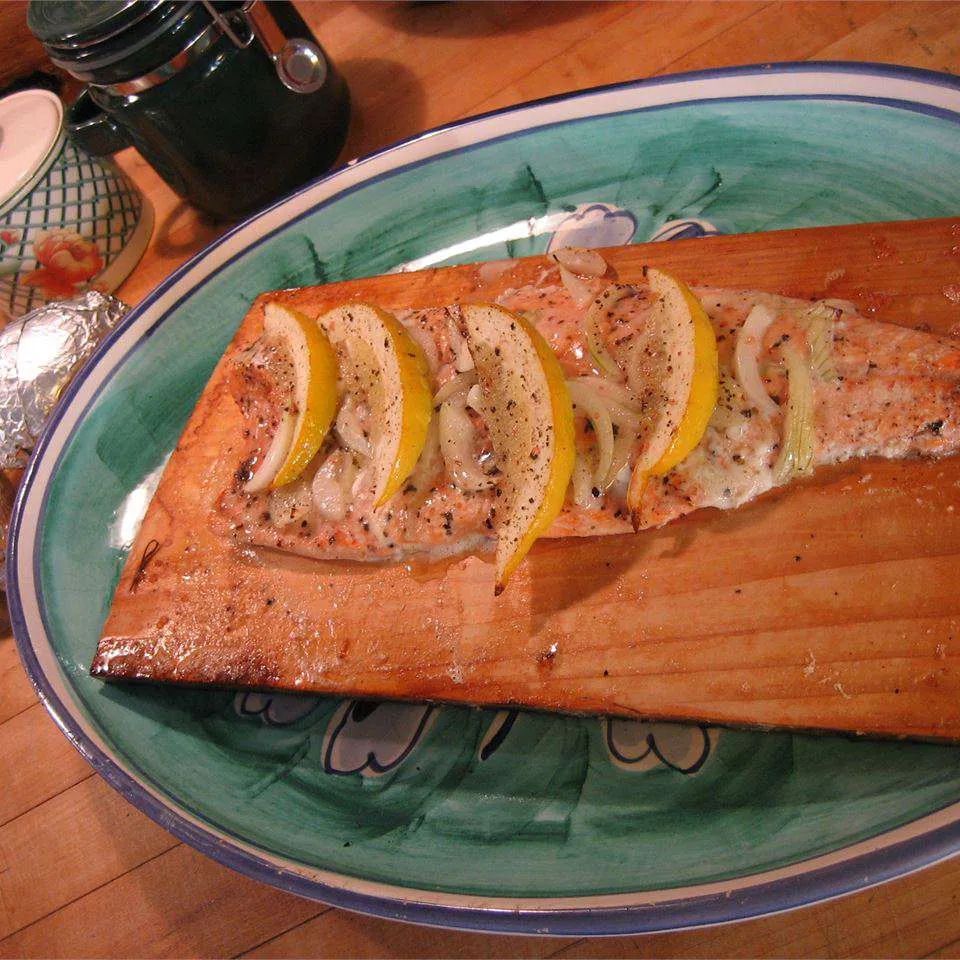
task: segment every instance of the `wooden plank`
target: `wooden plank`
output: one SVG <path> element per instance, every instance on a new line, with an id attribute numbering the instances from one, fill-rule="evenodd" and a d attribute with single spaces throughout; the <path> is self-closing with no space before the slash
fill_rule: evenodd
<path id="1" fill-rule="evenodd" d="M 825 2 L 790 4 L 787 11 L 781 3 L 670 4 L 638 4 L 629 16 L 620 19 L 610 31 L 597 31 L 475 106 L 477 112 L 498 108 L 521 101 L 578 88 L 687 70 L 772 60 L 803 59 L 824 44 L 844 37 L 849 31 L 873 20 L 891 7 L 890 3 L 841 3 Z"/>
<path id="2" fill-rule="evenodd" d="M 356 105 L 344 157 L 360 156 L 398 139 L 475 112 L 477 104 L 550 57 L 560 56 L 583 39 L 585 17 L 589 15 L 591 30 L 616 32 L 616 25 L 634 6 L 626 3 L 582 4 L 515 3 L 508 6 L 467 2 L 453 7 L 443 4 L 364 4 L 318 23 L 317 34 L 331 49 L 349 84 Z M 473 37 L 485 37 L 497 56 L 476 57 Z M 510 41 L 498 42 L 498 34 L 509 33 Z M 306 8 L 308 21 L 315 8 Z"/>
<path id="3" fill-rule="evenodd" d="M 960 940 L 953 940 L 951 942 L 921 955 L 926 958 L 949 958 L 949 960 L 954 960 L 954 958 L 960 957 Z"/>
<path id="4" fill-rule="evenodd" d="M 0 724 L 38 701 L 32 686 L 24 673 L 17 651 L 15 643 L 11 636 L 0 640 Z"/>
<path id="5" fill-rule="evenodd" d="M 818 477 L 726 515 L 707 511 L 665 528 L 633 536 L 571 540 L 540 544 L 503 598 L 493 600 L 489 565 L 468 557 L 411 590 L 411 572 L 402 565 L 364 567 L 242 562 L 208 520 L 213 502 L 237 468 L 232 439 L 241 435 L 240 413 L 225 396 L 228 359 L 258 337 L 262 315 L 255 305 L 211 381 L 166 472 L 120 582 L 95 669 L 113 676 L 300 689 L 360 696 L 533 706 L 548 709 L 960 739 L 960 599 L 953 588 L 960 565 L 960 458 L 912 463 L 880 462 L 823 471 Z M 642 264 L 654 261 L 696 282 L 718 282 L 803 295 L 826 292 L 865 301 L 868 312 L 944 330 L 960 320 L 960 307 L 951 296 L 960 221 L 949 220 L 778 232 L 610 249 L 606 256 L 621 278 L 639 277 Z M 359 298 L 394 307 L 439 304 L 478 295 L 481 273 L 468 266 L 381 277 L 274 295 L 314 315 L 344 299 Z M 482 292 L 484 299 L 539 275 L 544 260 L 521 261 Z M 163 546 L 145 576 L 139 574 L 140 557 L 154 540 Z"/>
<path id="6" fill-rule="evenodd" d="M 54 911 L 149 859 L 177 845 L 177 840 L 138 811 L 99 777 L 92 776 L 0 827 L 0 862 L 7 867 L 0 874 L 0 939 Z"/>
<path id="7" fill-rule="evenodd" d="M 960 24 L 957 20 L 958 9 L 955 3 L 898 3 L 874 19 L 864 23 L 816 52 L 817 59 L 862 59 L 899 64 L 904 64 L 952 73 L 956 73 L 960 64 Z"/>
<path id="8" fill-rule="evenodd" d="M 323 907 L 246 878 L 217 864 L 188 847 L 180 844 L 0 941 L 0 957 L 202 957 L 233 956 L 317 914 Z"/>
<path id="9" fill-rule="evenodd" d="M 663 958 L 705 958 L 738 956 L 819 957 L 919 956 L 929 949 L 933 936 L 952 941 L 932 956 L 958 956 L 954 938 L 960 936 L 960 912 L 956 908 L 960 861 L 953 860 L 933 867 L 922 873 L 828 903 L 744 923 L 674 933 L 597 939 L 579 939 L 564 946 L 561 938 L 528 938 L 494 937 L 391 924 L 338 911 L 330 911 L 250 951 L 246 956 L 262 958 L 339 956 L 392 956 L 397 957 L 442 956 L 473 957 L 496 956 L 544 956 L 568 958 L 636 957 Z"/>
<path id="10" fill-rule="evenodd" d="M 803 60 L 820 56 L 824 47 L 869 24 L 896 6 L 884 3 L 775 3 L 718 37 L 713 52 L 712 64 L 718 67 L 731 66 L 762 60 L 766 62 Z M 692 50 L 671 62 L 668 68 L 669 73 L 694 69 L 699 62 L 698 50 Z"/>
<path id="11" fill-rule="evenodd" d="M 4 787 L 0 794 L 0 825 L 24 813 L 37 804 L 93 774 L 86 762 L 65 738 L 46 713 L 43 707 L 38 703 L 0 725 L 0 754 L 4 759 Z M 44 762 L 37 762 L 37 757 L 42 757 Z"/>
<path id="12" fill-rule="evenodd" d="M 579 941 L 553 955 L 564 960 L 585 960 L 614 956 L 621 958 L 700 958 L 765 956 L 791 958 L 901 957 L 906 958 L 922 956 L 934 946 L 960 937 L 960 912 L 957 908 L 960 862 L 953 860 L 934 866 L 918 874 L 833 901 L 752 921 L 667 934 Z M 957 957 L 956 946 L 947 945 L 939 955 Z"/>
<path id="13" fill-rule="evenodd" d="M 393 957 L 402 958 L 443 957 L 485 958 L 505 957 L 531 959 L 549 957 L 575 941 L 570 938 L 511 936 L 497 936 L 403 924 L 332 909 L 245 953 L 242 957 L 269 960 L 292 957 L 367 958 Z"/>
<path id="14" fill-rule="evenodd" d="M 4 40 L 4 56 L 0 65 L 0 89 L 4 89 L 15 82 L 40 71 L 62 77 L 62 73 L 53 66 L 40 43 L 27 28 L 27 0 L 6 0 L 0 6 L 0 35 Z"/>
<path id="15" fill-rule="evenodd" d="M 132 147 L 114 155 L 114 161 L 142 190 L 154 207 L 155 227 L 146 252 L 140 263 L 117 290 L 115 294 L 130 305 L 136 304 L 191 255 L 225 231 L 226 225 L 212 223 L 185 204 Z"/>

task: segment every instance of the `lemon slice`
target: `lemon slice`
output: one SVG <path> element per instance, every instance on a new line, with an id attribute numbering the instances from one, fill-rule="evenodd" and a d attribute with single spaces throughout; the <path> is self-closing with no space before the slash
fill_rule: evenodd
<path id="1" fill-rule="evenodd" d="M 332 423 L 337 403 L 337 363 L 334 351 L 328 339 L 313 321 L 298 311 L 275 302 L 267 302 L 264 311 L 264 334 L 281 346 L 291 364 L 292 396 L 290 406 L 283 413 L 275 436 L 259 469 L 245 486 L 246 491 L 252 493 L 283 486 L 297 479 L 320 448 Z"/>
<path id="2" fill-rule="evenodd" d="M 374 428 L 374 507 L 381 506 L 400 490 L 415 467 L 425 444 L 433 410 L 432 393 L 428 377 L 428 365 L 422 350 L 393 315 L 378 307 L 364 303 L 351 303 L 337 307 L 318 319 L 319 325 L 335 343 L 342 344 L 354 365 L 354 384 L 348 383 L 348 389 L 359 389 L 371 409 Z"/>
<path id="3" fill-rule="evenodd" d="M 628 367 L 627 378 L 647 414 L 646 428 L 641 435 L 643 449 L 634 466 L 627 495 L 627 503 L 635 530 L 641 525 L 640 502 L 649 477 L 665 475 L 695 449 L 703 436 L 717 403 L 719 384 L 718 354 L 714 329 L 700 302 L 685 284 L 665 272 L 651 268 L 645 272 L 655 300 L 645 329 L 632 345 Z"/>
<path id="4" fill-rule="evenodd" d="M 476 367 L 482 395 L 481 409 L 490 433 L 499 474 L 494 518 L 497 535 L 495 593 L 499 595 L 538 537 L 545 533 L 561 510 L 573 470 L 575 453 L 573 409 L 562 369 L 549 345 L 530 322 L 496 305 L 475 305 L 462 308 L 460 330 Z"/>

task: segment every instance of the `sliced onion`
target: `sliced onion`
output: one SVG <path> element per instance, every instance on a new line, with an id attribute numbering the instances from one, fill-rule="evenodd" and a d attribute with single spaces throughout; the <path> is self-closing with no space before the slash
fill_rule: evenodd
<path id="1" fill-rule="evenodd" d="M 468 391 L 477 381 L 477 376 L 475 371 L 467 371 L 452 378 L 440 388 L 434 396 L 433 403 L 435 407 L 446 402 L 461 392 L 465 395 Z"/>
<path id="2" fill-rule="evenodd" d="M 604 404 L 611 419 L 614 437 L 610 465 L 605 476 L 601 478 L 599 486 L 606 491 L 616 482 L 624 468 L 628 465 L 638 437 L 640 422 L 640 407 L 636 398 L 626 386 L 604 377 L 588 375 L 576 378 L 569 383 L 574 384 L 581 384 L 593 391 Z"/>
<path id="3" fill-rule="evenodd" d="M 589 511 L 599 509 L 600 503 L 598 498 L 593 496 L 594 483 L 591 470 L 582 453 L 578 452 L 574 462 L 574 467 L 571 480 L 574 504 Z"/>
<path id="4" fill-rule="evenodd" d="M 636 397 L 627 386 L 605 377 L 592 375 L 585 375 L 575 379 L 579 381 L 593 387 L 607 402 L 614 417 L 631 415 L 638 417 L 641 411 L 639 402 Z"/>
<path id="5" fill-rule="evenodd" d="M 473 358 L 466 343 L 462 343 L 457 353 L 454 365 L 456 370 L 461 373 L 473 370 L 474 366 Z"/>
<path id="6" fill-rule="evenodd" d="M 749 313 L 744 323 L 737 332 L 734 356 L 734 368 L 740 384 L 748 401 L 770 420 L 781 411 L 766 391 L 758 367 L 758 357 L 763 337 L 776 315 L 769 307 L 763 304 L 757 304 Z"/>
<path id="7" fill-rule="evenodd" d="M 815 438 L 814 411 L 814 393 L 813 382 L 809 365 L 798 349 L 792 343 L 786 343 L 781 348 L 785 363 L 789 381 L 788 399 L 780 454 L 774 468 L 774 482 L 779 485 L 789 482 L 793 477 L 807 474 L 812 470 Z"/>
<path id="8" fill-rule="evenodd" d="M 604 488 L 608 489 L 616 483 L 621 473 L 629 464 L 631 454 L 636 444 L 639 430 L 638 421 L 632 419 L 628 421 L 621 421 L 616 424 L 617 429 L 614 441 L 610 468 L 603 484 Z"/>
<path id="9" fill-rule="evenodd" d="M 629 464 L 631 455 L 636 447 L 640 429 L 640 417 L 632 413 L 624 411 L 616 404 L 608 401 L 608 408 L 610 412 L 614 430 L 614 440 L 610 466 L 608 472 L 601 485 L 604 489 L 608 489 L 616 482 L 624 468 Z"/>
<path id="10" fill-rule="evenodd" d="M 601 322 L 619 301 L 633 291 L 631 287 L 624 285 L 610 285 L 599 296 L 593 299 L 585 319 L 585 330 L 588 349 L 595 363 L 602 369 L 615 376 L 621 376 L 621 370 L 613 357 L 606 348 L 600 327 Z"/>
<path id="11" fill-rule="evenodd" d="M 560 265 L 559 270 L 561 279 L 565 288 L 577 305 L 582 308 L 587 306 L 594 297 L 594 293 L 590 286 L 575 274 Z"/>
<path id="12" fill-rule="evenodd" d="M 466 406 L 472 409 L 482 416 L 483 414 L 483 397 L 481 388 L 478 382 L 471 386 L 467 392 L 465 400 Z"/>
<path id="13" fill-rule="evenodd" d="M 305 520 L 309 518 L 313 502 L 310 482 L 302 477 L 296 481 L 273 490 L 269 493 L 268 504 L 271 524 L 279 528 Z"/>
<path id="14" fill-rule="evenodd" d="M 407 486 L 413 486 L 417 492 L 424 493 L 430 487 L 440 471 L 442 460 L 440 452 L 438 417 L 432 417 L 428 429 L 427 435 L 422 452 L 413 471 L 407 481 Z"/>
<path id="15" fill-rule="evenodd" d="M 389 535 L 387 531 L 387 526 L 389 522 L 387 518 L 388 511 L 372 509 L 368 513 L 364 514 L 366 527 L 365 532 L 372 535 L 374 539 L 383 544 L 387 543 L 389 539 Z"/>
<path id="16" fill-rule="evenodd" d="M 273 481 L 285 460 L 293 439 L 294 428 L 296 418 L 289 411 L 285 411 L 263 459 L 253 475 L 243 488 L 245 493 L 258 493 L 267 489 Z"/>
<path id="17" fill-rule="evenodd" d="M 554 251 L 549 255 L 562 267 L 580 277 L 601 277 L 606 273 L 608 265 L 602 256 L 594 250 L 576 247 L 566 247 Z"/>
<path id="18" fill-rule="evenodd" d="M 807 338 L 810 355 L 810 366 L 813 373 L 824 381 L 836 380 L 837 372 L 833 355 L 834 325 L 838 315 L 842 312 L 841 308 L 820 302 L 812 305 L 805 313 L 807 325 Z"/>
<path id="19" fill-rule="evenodd" d="M 454 483 L 463 490 L 485 490 L 493 485 L 494 481 L 481 470 L 476 458 L 477 433 L 467 410 L 467 401 L 472 396 L 477 409 L 481 399 L 476 370 L 457 375 L 442 386 L 432 400 L 440 409 L 436 418 L 440 453 Z"/>
<path id="20" fill-rule="evenodd" d="M 345 447 L 365 457 L 372 457 L 373 445 L 369 437 L 364 435 L 362 420 L 364 411 L 354 397 L 348 394 L 341 405 L 337 415 L 334 427 L 337 436 Z"/>
<path id="21" fill-rule="evenodd" d="M 593 474 L 593 485 L 601 488 L 605 488 L 613 457 L 614 435 L 610 414 L 603 400 L 594 388 L 576 380 L 566 382 L 573 405 L 588 418 L 593 428 L 597 446 L 597 461 Z"/>
<path id="22" fill-rule="evenodd" d="M 337 450 L 330 454 L 318 469 L 311 484 L 311 491 L 313 506 L 317 514 L 326 521 L 337 522 L 344 520 L 350 500 L 351 489 L 356 475 L 356 468 L 351 455 L 345 451 Z"/>
<path id="23" fill-rule="evenodd" d="M 439 437 L 440 449 L 448 471 L 455 484 L 463 490 L 477 490 L 486 489 L 494 485 L 494 480 L 481 471 L 475 457 L 476 443 L 476 431 L 462 399 L 451 399 L 441 405 L 438 416 Z"/>
<path id="24" fill-rule="evenodd" d="M 369 461 L 356 468 L 356 474 L 350 489 L 350 500 L 356 507 L 362 503 L 372 504 L 374 476 L 375 472 L 373 461 Z"/>
<path id="25" fill-rule="evenodd" d="M 343 465 L 340 471 L 339 481 L 345 501 L 349 507 L 352 497 L 352 491 L 358 475 L 358 468 L 353 456 L 348 451 L 343 451 L 344 455 L 344 460 Z"/>

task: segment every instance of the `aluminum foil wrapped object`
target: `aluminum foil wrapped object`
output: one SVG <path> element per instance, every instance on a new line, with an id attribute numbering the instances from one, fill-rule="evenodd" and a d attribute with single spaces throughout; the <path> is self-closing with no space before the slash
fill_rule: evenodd
<path id="1" fill-rule="evenodd" d="M 47 303 L 5 326 L 0 332 L 0 469 L 23 467 L 42 428 L 67 384 L 128 309 L 119 299 L 91 290 L 72 300 Z M 0 473 L 0 545 L 5 548 L 13 492 L 5 477 Z M 0 589 L 5 589 L 5 551 L 0 553 Z"/>
<path id="2" fill-rule="evenodd" d="M 26 314 L 0 330 L 0 469 L 23 466 L 43 426 L 65 387 L 107 334 L 120 320 L 128 308 L 119 299 L 91 290 L 70 301 L 50 302 Z"/>

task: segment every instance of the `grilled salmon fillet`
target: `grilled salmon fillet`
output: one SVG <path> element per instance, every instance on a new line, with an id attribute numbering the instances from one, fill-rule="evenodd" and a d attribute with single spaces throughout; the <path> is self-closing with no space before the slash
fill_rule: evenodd
<path id="1" fill-rule="evenodd" d="M 784 480 L 777 475 L 789 389 L 780 354 L 788 342 L 806 356 L 818 348 L 830 370 L 813 377 L 813 467 L 857 457 L 942 456 L 956 451 L 960 442 L 960 341 L 868 319 L 850 302 L 798 300 L 760 292 L 694 288 L 717 334 L 720 374 L 719 401 L 704 436 L 695 450 L 670 472 L 648 483 L 639 512 L 639 527 L 657 527 L 702 507 L 731 509 L 757 497 Z M 362 482 L 354 482 L 352 495 L 332 514 L 315 508 L 329 492 L 344 446 L 333 439 L 304 478 L 281 493 L 245 493 L 243 465 L 261 456 L 281 402 L 274 379 L 251 361 L 255 348 L 234 364 L 231 371 L 232 392 L 245 417 L 245 444 L 237 450 L 237 474 L 218 500 L 216 520 L 240 546 L 263 547 L 325 560 L 390 561 L 488 551 L 495 543 L 496 476 L 482 473 L 491 453 L 485 431 L 475 412 L 474 467 L 481 482 L 465 489 L 441 454 L 427 450 L 409 483 L 383 508 L 376 510 Z M 531 319 L 554 350 L 568 379 L 601 382 L 584 333 L 584 311 L 553 270 L 543 272 L 538 282 L 508 289 L 497 298 L 500 304 Z M 569 498 L 546 537 L 577 537 L 627 533 L 633 529 L 625 501 L 629 468 L 605 490 L 594 489 L 585 503 Z M 398 316 L 428 357 L 433 387 L 439 392 L 457 376 L 456 306 L 400 311 Z M 776 413 L 765 414 L 746 393 L 735 371 L 734 349 L 745 321 L 754 309 L 766 310 L 770 319 L 755 354 Z M 641 283 L 616 303 L 606 319 L 605 340 L 611 352 L 629 372 L 631 337 L 649 321 L 650 293 Z M 591 291 L 597 297 L 605 284 L 593 279 Z M 591 432 L 588 420 L 580 417 L 580 434 Z M 828 342 L 812 344 L 813 331 Z M 362 419 L 355 429 L 369 433 Z M 812 326 L 811 316 L 826 322 Z"/>

